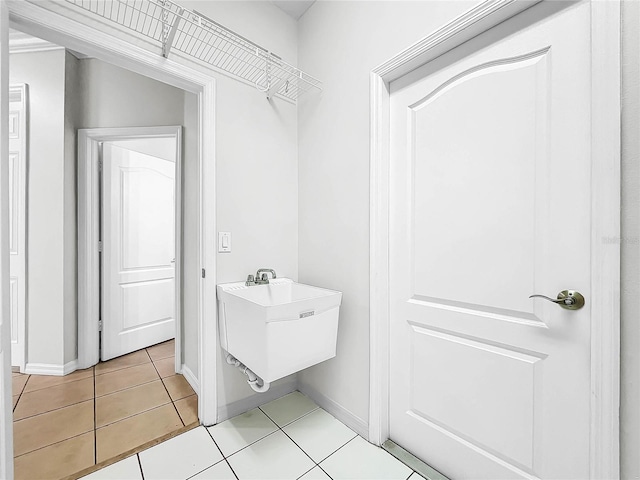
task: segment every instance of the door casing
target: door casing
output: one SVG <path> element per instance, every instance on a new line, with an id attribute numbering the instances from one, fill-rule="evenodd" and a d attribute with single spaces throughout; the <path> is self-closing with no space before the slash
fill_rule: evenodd
<path id="1" fill-rule="evenodd" d="M 186 367 L 182 364 L 181 317 L 181 280 L 183 272 L 181 255 L 182 233 L 182 126 L 162 126 L 156 127 L 100 128 L 78 130 L 78 368 L 83 369 L 95 365 L 100 360 L 99 343 L 100 266 L 98 248 L 100 230 L 99 143 L 131 139 L 176 138 L 176 153 L 175 200 L 175 249 L 176 253 L 175 272 L 175 371 L 181 374 Z M 185 378 L 193 383 L 193 375 L 186 374 Z M 198 384 L 192 386 L 198 392 Z"/>
<path id="2" fill-rule="evenodd" d="M 0 113 L 8 111 L 8 25 L 14 28 L 57 44 L 193 93 L 198 97 L 198 150 L 199 246 L 198 250 L 199 264 L 206 276 L 201 274 L 198 292 L 198 375 L 199 391 L 198 414 L 200 422 L 205 425 L 214 425 L 217 420 L 217 401 L 216 383 L 217 349 L 209 347 L 217 344 L 216 270 L 216 254 L 213 248 L 216 229 L 215 146 L 215 78 L 196 69 L 162 57 L 158 54 L 91 27 L 87 24 L 59 14 L 28 1 L 14 0 L 10 2 L 1 2 L 0 19 L 2 33 L 0 37 L 1 83 L 2 92 Z M 7 440 L 0 449 L 0 477 L 6 478 L 3 473 L 12 471 L 11 460 L 11 423 L 3 424 L 0 420 L 0 439 Z M 0 279 L 0 306 L 4 317 L 6 303 L 8 299 L 8 266 L 1 261 L 8 255 L 7 242 L 0 242 L 0 268 L 2 275 Z M 9 387 L 1 392 L 0 406 L 11 404 L 10 392 L 10 362 L 4 363 L 5 348 L 1 360 L 0 387 L 8 383 Z M 8 198 L 5 193 L 8 186 L 8 179 L 4 170 L 0 170 L 0 211 L 7 212 Z M 7 165 L 8 131 L 2 121 L 0 144 L 3 148 L 0 154 L 0 165 Z M 8 225 L 3 214 L 0 230 L 2 241 Z M 3 331 L 1 341 L 5 344 L 7 339 Z"/>
<path id="3" fill-rule="evenodd" d="M 604 240 L 620 238 L 620 7 L 618 0 L 608 2 L 592 1 L 592 108 L 593 114 L 592 161 L 592 249 L 591 256 L 593 297 L 591 304 L 594 320 L 591 327 L 591 353 L 592 359 L 591 382 L 590 468 L 591 478 L 619 478 L 620 310 L 620 243 Z M 370 352 L 369 441 L 380 446 L 389 438 L 389 241 L 389 168 L 390 156 L 389 103 L 391 82 L 539 2 L 511 0 L 486 0 L 374 69 L 370 75 Z"/>

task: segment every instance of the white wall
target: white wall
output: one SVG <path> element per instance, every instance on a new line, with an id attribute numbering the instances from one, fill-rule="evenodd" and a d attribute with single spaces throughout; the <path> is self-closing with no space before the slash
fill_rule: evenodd
<path id="1" fill-rule="evenodd" d="M 199 177 L 197 157 L 198 153 L 198 126 L 197 122 L 198 100 L 196 95 L 184 91 L 184 105 L 183 166 L 182 191 L 183 213 L 182 264 L 183 272 L 194 272 L 194 275 L 183 275 L 182 282 L 182 304 L 183 326 L 182 352 L 184 364 L 191 370 L 194 375 L 198 376 L 198 328 L 197 324 L 198 308 L 198 296 L 201 266 L 198 262 L 197 252 L 199 247 L 198 234 L 199 204 L 198 192 L 199 186 Z"/>
<path id="2" fill-rule="evenodd" d="M 298 273 L 297 126 L 296 106 L 278 99 L 268 102 L 264 94 L 252 87 L 222 75 L 215 75 L 218 79 L 216 100 L 217 210 L 218 230 L 232 232 L 232 253 L 218 254 L 218 283 L 242 280 L 262 267 L 275 269 L 278 275 L 297 279 Z M 182 1 L 181 6 L 196 10 L 293 63 L 297 62 L 297 22 L 267 2 L 214 2 Z M 246 383 L 246 377 L 233 367 L 226 364 L 221 353 L 218 371 L 218 395 L 221 408 L 244 400 L 255 394 Z M 272 389 L 295 380 L 288 378 L 273 384 Z M 184 333 L 190 338 L 196 338 L 197 331 Z"/>
<path id="3" fill-rule="evenodd" d="M 82 128 L 117 127 L 159 126 L 181 125 L 183 121 L 183 91 L 171 86 L 148 78 L 96 59 L 80 60 L 80 74 L 83 86 L 82 95 Z"/>
<path id="4" fill-rule="evenodd" d="M 64 114 L 64 177 L 63 182 L 64 214 L 64 256 L 63 260 L 64 276 L 64 312 L 63 316 L 64 332 L 64 362 L 69 363 L 77 358 L 77 238 L 77 130 L 81 124 L 82 106 L 82 81 L 79 70 L 79 60 L 66 51 L 65 55 Z"/>
<path id="5" fill-rule="evenodd" d="M 623 2 L 622 69 L 622 209 L 621 278 L 622 282 L 621 297 L 621 432 L 621 479 L 640 479 L 640 281 L 640 138 L 638 134 L 640 130 L 640 2 Z"/>
<path id="6" fill-rule="evenodd" d="M 14 54 L 10 55 L 10 83 L 28 83 L 29 89 L 28 199 L 28 216 L 27 233 L 28 237 L 27 284 L 28 303 L 27 312 L 27 362 L 60 365 L 65 364 L 65 306 L 65 287 L 65 245 L 64 218 L 69 206 L 65 201 L 64 188 L 69 174 L 64 154 L 65 142 L 64 114 L 65 50 L 47 52 Z"/>
<path id="7" fill-rule="evenodd" d="M 323 81 L 323 95 L 309 95 L 299 103 L 299 281 L 343 291 L 337 357 L 299 374 L 299 381 L 346 409 L 362 423 L 368 424 L 369 315 L 369 73 L 376 66 L 473 6 L 475 2 L 412 2 L 396 1 L 364 2 L 318 1 L 299 20 L 299 68 Z"/>

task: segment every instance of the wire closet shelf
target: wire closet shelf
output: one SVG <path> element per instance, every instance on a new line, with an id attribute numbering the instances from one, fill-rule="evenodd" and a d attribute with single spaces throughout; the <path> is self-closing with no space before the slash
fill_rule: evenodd
<path id="1" fill-rule="evenodd" d="M 117 24 L 160 43 L 163 57 L 167 57 L 172 49 L 194 58 L 214 68 L 253 85 L 265 93 L 269 99 L 275 95 L 295 102 L 301 94 L 313 89 L 322 89 L 320 81 L 284 61 L 278 56 L 199 13 L 184 8 L 170 0 L 64 0 L 69 3 L 107 19 Z"/>

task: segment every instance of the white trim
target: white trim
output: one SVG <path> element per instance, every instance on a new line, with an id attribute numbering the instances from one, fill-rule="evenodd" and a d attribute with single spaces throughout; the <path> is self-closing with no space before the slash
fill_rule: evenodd
<path id="1" fill-rule="evenodd" d="M 11 337 L 9 317 L 9 226 L 8 222 L 9 202 L 9 180 L 8 163 L 9 145 L 8 123 L 7 119 L 9 114 L 9 40 L 8 36 L 9 26 L 9 13 L 6 2 L 0 0 L 0 120 L 0 177 L 0 330 L 0 479 L 12 479 L 14 475 L 13 460 L 13 419 L 11 357 Z"/>
<path id="2" fill-rule="evenodd" d="M 98 363 L 100 356 L 98 322 L 100 318 L 99 306 L 100 302 L 100 264 L 98 248 L 100 225 L 100 199 L 99 146 L 100 142 L 145 138 L 176 138 L 175 213 L 175 249 L 176 253 L 175 270 L 175 352 L 176 372 L 181 368 L 182 348 L 182 298 L 181 293 L 183 272 L 181 250 L 183 228 L 182 221 L 182 126 L 160 126 L 154 127 L 101 128 L 78 129 L 78 154 L 77 171 L 78 193 L 77 197 L 78 239 L 78 363 L 81 369 L 88 368 Z"/>
<path id="3" fill-rule="evenodd" d="M 299 383 L 299 391 L 312 399 L 315 403 L 362 437 L 368 438 L 369 427 L 366 421 L 357 416 L 332 399 L 323 394 L 308 384 L 303 383 Z"/>
<path id="4" fill-rule="evenodd" d="M 618 0 L 607 2 L 591 1 L 593 24 L 592 28 L 594 72 L 593 101 L 593 128 L 602 134 L 593 138 L 593 158 L 599 160 L 593 164 L 593 204 L 592 269 L 592 292 L 600 292 L 601 301 L 593 301 L 592 345 L 591 478 L 619 478 L 619 295 L 619 248 L 601 241 L 604 237 L 614 238 L 619 236 L 620 179 L 619 120 L 619 83 L 620 79 L 619 56 L 620 13 Z M 389 436 L 389 408 L 388 399 L 389 377 L 389 266 L 388 262 L 389 214 L 389 86 L 391 82 L 536 3 L 511 0 L 487 0 L 374 69 L 370 77 L 370 204 L 370 403 L 368 440 L 380 446 Z"/>
<path id="5" fill-rule="evenodd" d="M 182 374 L 187 382 L 188 382 L 193 389 L 198 396 L 200 393 L 200 387 L 199 382 L 197 377 L 187 365 L 182 364 L 178 372 Z"/>
<path id="6" fill-rule="evenodd" d="M 217 407 L 216 383 L 217 361 L 217 313 L 215 305 L 216 268 L 215 249 L 211 248 L 216 229 L 215 180 L 215 169 L 216 165 L 214 137 L 215 127 L 215 78 L 209 75 L 151 52 L 90 26 L 53 12 L 34 3 L 23 0 L 13 0 L 9 2 L 0 2 L 8 7 L 12 27 L 85 54 L 196 94 L 199 102 L 199 135 L 198 162 L 200 174 L 199 191 L 201 214 L 199 242 L 199 265 L 207 270 L 207 279 L 200 279 L 198 318 L 198 367 L 200 388 L 199 421 L 208 426 L 216 423 Z"/>
<path id="7" fill-rule="evenodd" d="M 73 372 L 78 369 L 78 364 L 77 359 L 69 362 L 63 365 L 59 364 L 30 363 L 27 363 L 24 372 L 26 374 L 57 376 L 63 376 Z"/>
<path id="8" fill-rule="evenodd" d="M 591 478 L 618 479 L 620 474 L 619 423 L 620 389 L 620 243 L 606 243 L 604 238 L 620 238 L 621 148 L 620 93 L 621 69 L 620 58 L 621 22 L 619 1 L 591 2 L 592 29 L 591 36 L 593 70 L 598 73 L 592 76 L 592 104 L 591 108 L 592 128 L 592 185 L 591 292 L 592 325 L 591 332 Z"/>
<path id="9" fill-rule="evenodd" d="M 18 178 L 18 202 L 19 220 L 17 228 L 18 242 L 17 247 L 21 260 L 17 274 L 18 280 L 18 289 L 23 291 L 18 296 L 18 308 L 22 313 L 18 315 L 17 336 L 19 341 L 11 344 L 12 352 L 12 365 L 19 367 L 19 372 L 24 372 L 27 356 L 28 292 L 27 246 L 28 204 L 27 198 L 28 186 L 29 158 L 29 150 L 28 139 L 30 122 L 29 117 L 29 85 L 24 84 L 14 84 L 9 86 L 10 100 L 9 104 L 18 103 L 10 98 L 18 93 L 20 97 L 21 109 L 19 129 L 21 133 L 20 147 L 22 156 Z"/>
<path id="10" fill-rule="evenodd" d="M 64 47 L 59 46 L 36 37 L 31 36 L 22 32 L 15 31 L 11 31 L 9 37 L 9 50 L 11 54 L 20 53 L 29 53 L 51 51 L 60 50 L 64 50 Z"/>
<path id="11" fill-rule="evenodd" d="M 298 384 L 295 375 L 291 380 L 273 385 L 265 393 L 255 393 L 247 397 L 225 405 L 220 405 L 218 412 L 218 421 L 221 422 L 254 409 L 264 404 L 282 397 L 297 390 Z"/>

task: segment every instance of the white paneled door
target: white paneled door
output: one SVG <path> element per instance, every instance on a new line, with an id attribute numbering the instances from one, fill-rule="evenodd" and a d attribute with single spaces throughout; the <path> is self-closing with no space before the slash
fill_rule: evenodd
<path id="1" fill-rule="evenodd" d="M 390 438 L 448 476 L 457 479 L 489 479 L 540 478 L 589 479 L 591 270 L 590 260 L 591 184 L 591 11 L 588 3 L 550 7 L 545 1 L 391 84 L 390 296 Z M 572 311 L 542 298 L 530 299 L 532 293 L 555 297 L 562 290 L 578 290 L 586 299 L 585 307 Z"/>
<path id="2" fill-rule="evenodd" d="M 102 270 L 102 337 L 101 360 L 106 360 L 173 338 L 175 333 L 175 162 L 111 144 L 105 143 L 103 147 L 103 202 L 102 231 L 103 245 Z"/>
<path id="3" fill-rule="evenodd" d="M 9 246 L 10 262 L 9 295 L 11 331 L 11 360 L 12 366 L 18 366 L 22 372 L 25 366 L 25 359 L 26 285 L 26 224 L 27 152 L 27 84 L 11 85 L 9 92 L 9 214 Z"/>

